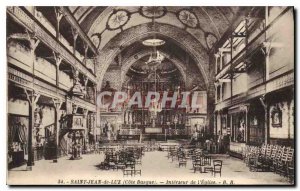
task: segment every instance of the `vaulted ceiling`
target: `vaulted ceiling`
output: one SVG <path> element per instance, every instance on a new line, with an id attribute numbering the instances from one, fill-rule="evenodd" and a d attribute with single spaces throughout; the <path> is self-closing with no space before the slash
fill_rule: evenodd
<path id="1" fill-rule="evenodd" d="M 239 7 L 142 7 L 97 7 L 87 6 L 85 7 L 69 7 L 70 11 L 77 20 L 81 27 L 87 34 L 98 49 L 99 55 L 97 69 L 97 76 L 100 82 L 102 82 L 105 74 L 111 68 L 109 67 L 122 59 L 121 66 L 127 60 L 126 72 L 128 71 L 131 65 L 144 62 L 145 56 L 151 53 L 151 49 L 141 45 L 143 40 L 151 38 L 155 36 L 166 41 L 166 45 L 160 47 L 160 51 L 167 56 L 169 61 L 174 63 L 180 73 L 184 76 L 189 75 L 195 77 L 195 83 L 204 83 L 200 86 L 208 87 L 212 80 L 213 76 L 209 64 L 209 56 L 208 54 L 213 47 L 220 39 L 230 26 L 232 22 L 241 11 Z M 189 74 L 186 68 L 192 68 Z M 179 67 L 184 66 L 185 70 Z"/>
<path id="2" fill-rule="evenodd" d="M 230 25 L 232 20 L 240 9 L 237 7 L 98 7 L 87 6 L 83 7 L 68 7 L 83 28 L 83 30 L 89 34 L 89 36 L 95 36 L 100 35 L 101 42 L 94 44 L 102 48 L 112 37 L 126 29 L 140 24 L 152 22 L 154 17 L 155 22 L 169 24 L 188 31 L 192 35 L 207 49 L 211 48 L 214 41 L 219 39 L 224 33 Z"/>

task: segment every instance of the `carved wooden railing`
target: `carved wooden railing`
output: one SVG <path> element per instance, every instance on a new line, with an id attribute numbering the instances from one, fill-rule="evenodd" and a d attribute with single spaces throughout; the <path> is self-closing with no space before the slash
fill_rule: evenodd
<path id="1" fill-rule="evenodd" d="M 222 70 L 216 75 L 216 79 L 220 79 L 221 78 L 231 71 L 233 68 L 237 66 L 247 58 L 251 56 L 253 53 L 254 52 L 262 47 L 262 43 L 264 39 L 265 41 L 265 36 L 266 32 L 269 32 L 272 26 L 277 23 L 279 19 L 283 18 L 283 17 L 291 8 L 292 7 L 287 7 L 274 19 L 266 26 L 252 39 L 247 43 L 245 47 L 241 50 L 228 62 L 224 65 Z M 257 45 L 261 44 L 260 45 L 260 46 Z"/>
<path id="2" fill-rule="evenodd" d="M 34 33 L 38 38 L 46 44 L 53 50 L 61 54 L 62 58 L 86 76 L 94 83 L 96 83 L 96 76 L 89 71 L 86 66 L 84 66 L 82 62 L 73 55 L 67 48 L 63 46 L 61 42 L 57 41 L 56 38 L 41 25 L 36 18 L 25 12 L 21 7 L 15 7 L 7 7 L 7 11 L 11 16 L 17 20 L 22 24 L 30 31 Z"/>

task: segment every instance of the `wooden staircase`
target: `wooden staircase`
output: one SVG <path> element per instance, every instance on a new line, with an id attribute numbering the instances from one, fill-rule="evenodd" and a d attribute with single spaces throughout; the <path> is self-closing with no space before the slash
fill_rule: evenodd
<path id="1" fill-rule="evenodd" d="M 48 149 L 56 149 L 54 148 L 50 148 L 56 145 L 55 141 L 56 137 L 55 130 L 55 125 L 54 123 L 46 126 L 45 127 L 45 139 L 48 144 L 51 145 Z M 68 132 L 64 130 L 63 131 L 61 127 L 59 131 L 59 149 L 58 153 L 59 157 L 65 156 L 68 155 L 67 145 L 67 141 L 64 137 L 64 135 Z"/>
<path id="2" fill-rule="evenodd" d="M 66 141 L 65 137 L 62 137 L 60 140 L 59 144 L 60 156 L 60 157 L 65 156 L 69 155 L 68 154 L 67 143 L 67 139 Z"/>

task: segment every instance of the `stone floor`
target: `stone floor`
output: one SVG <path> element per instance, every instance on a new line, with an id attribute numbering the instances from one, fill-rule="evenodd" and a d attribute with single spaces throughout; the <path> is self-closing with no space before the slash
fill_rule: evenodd
<path id="1" fill-rule="evenodd" d="M 58 163 L 44 160 L 35 162 L 32 171 L 26 171 L 26 166 L 22 166 L 8 171 L 7 179 L 7 183 L 11 185 L 16 184 L 161 184 L 165 185 L 172 184 L 252 184 L 289 184 L 287 179 L 271 172 L 250 172 L 248 168 L 241 160 L 226 156 L 217 156 L 213 157 L 223 160 L 222 176 L 220 177 L 217 173 L 216 177 L 212 176 L 211 173 L 194 173 L 192 169 L 192 162 L 188 161 L 187 166 L 178 168 L 178 161 L 171 162 L 171 160 L 166 158 L 167 153 L 165 152 L 153 151 L 155 152 L 146 152 L 145 155 L 142 159 L 142 165 L 137 165 L 137 168 L 142 169 L 142 175 L 133 177 L 129 176 L 123 177 L 123 174 L 121 170 L 100 170 L 98 167 L 99 163 L 103 161 L 104 155 L 100 154 L 83 155 L 83 159 L 79 160 L 70 160 L 66 157 L 58 159 Z"/>

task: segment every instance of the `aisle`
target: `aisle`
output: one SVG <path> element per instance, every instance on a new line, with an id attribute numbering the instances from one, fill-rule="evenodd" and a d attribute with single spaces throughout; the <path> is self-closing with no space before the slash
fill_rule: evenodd
<path id="1" fill-rule="evenodd" d="M 99 154 L 83 155 L 83 160 L 68 160 L 68 158 L 60 158 L 56 164 L 46 160 L 36 161 L 32 171 L 25 171 L 26 166 L 22 166 L 14 169 L 8 172 L 9 184 L 26 184 L 29 182 L 34 182 L 34 184 L 43 184 L 47 183 L 56 184 L 60 181 L 65 184 L 82 184 L 84 180 L 86 184 L 97 184 L 97 180 L 105 181 L 116 180 L 116 184 L 119 180 L 122 184 L 125 179 L 127 184 L 133 183 L 131 180 L 144 184 L 148 183 L 159 184 L 178 183 L 182 184 L 186 182 L 177 182 L 180 181 L 186 181 L 190 182 L 192 180 L 204 184 L 208 184 L 214 182 L 221 184 L 225 181 L 229 184 L 232 179 L 233 183 L 240 184 L 244 183 L 269 184 L 286 184 L 288 183 L 286 179 L 270 172 L 250 172 L 243 162 L 238 159 L 227 157 L 218 157 L 218 159 L 222 159 L 224 164 L 222 171 L 222 178 L 218 174 L 215 178 L 209 173 L 193 173 L 191 160 L 187 162 L 187 167 L 178 167 L 178 163 L 176 161 L 172 162 L 166 158 L 167 153 L 165 152 L 153 151 L 155 152 L 146 152 L 144 157 L 142 159 L 142 165 L 138 165 L 136 166 L 142 170 L 142 176 L 130 177 L 123 177 L 123 174 L 121 170 L 99 170 L 98 166 L 101 161 L 103 161 L 104 154 Z"/>

